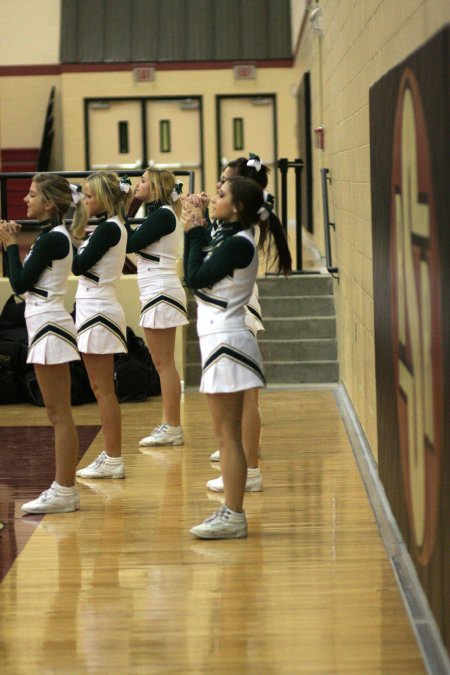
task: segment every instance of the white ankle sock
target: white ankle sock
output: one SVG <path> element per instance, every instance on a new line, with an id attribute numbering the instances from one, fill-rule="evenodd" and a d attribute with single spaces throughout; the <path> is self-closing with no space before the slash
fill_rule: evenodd
<path id="1" fill-rule="evenodd" d="M 231 515 L 231 519 L 234 520 L 241 520 L 245 519 L 245 512 L 236 512 L 232 510 L 228 507 L 226 507 L 230 513 Z"/>
<path id="2" fill-rule="evenodd" d="M 61 494 L 71 494 L 76 490 L 76 486 L 69 486 L 71 487 L 66 486 L 62 486 L 56 481 L 54 481 L 52 485 L 56 490 L 58 492 Z"/>
<path id="3" fill-rule="evenodd" d="M 254 477 L 260 475 L 260 468 L 258 467 L 256 468 L 248 468 L 247 471 L 247 476 L 250 477 Z"/>
<path id="4" fill-rule="evenodd" d="M 122 457 L 112 457 L 107 454 L 105 450 L 105 452 L 106 456 L 109 462 L 114 463 L 112 464 L 117 464 L 122 462 Z"/>

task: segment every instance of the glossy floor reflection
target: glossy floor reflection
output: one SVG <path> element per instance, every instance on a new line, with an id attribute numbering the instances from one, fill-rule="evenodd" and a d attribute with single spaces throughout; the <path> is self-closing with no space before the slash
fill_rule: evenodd
<path id="1" fill-rule="evenodd" d="M 265 491 L 246 495 L 249 538 L 231 541 L 197 541 L 188 529 L 222 505 L 222 496 L 207 492 L 205 482 L 218 474 L 207 458 L 215 448 L 205 397 L 195 393 L 185 393 L 183 406 L 186 446 L 140 450 L 136 442 L 160 421 L 160 398 L 122 406 L 124 447 L 127 476 L 126 480 L 79 481 L 82 509 L 75 514 L 45 515 L 0 586 L 0 660 L 6 672 L 104 673 L 122 675 L 129 673 L 303 673 L 376 675 L 425 673 L 421 658 L 331 391 L 324 390 L 266 391 L 261 394 L 263 436 L 261 464 Z M 96 407 L 89 405 L 76 410 L 78 425 L 96 421 Z M 81 464 L 95 458 L 102 446 L 101 435 L 96 437 Z"/>
<path id="2" fill-rule="evenodd" d="M 0 536 L 0 582 L 42 518 L 40 515 L 28 515 L 25 519 L 20 507 L 24 503 L 36 497 L 54 481 L 54 453 L 53 430 L 50 426 L 0 426 L 0 521 L 3 526 Z M 97 425 L 78 426 L 80 460 L 100 429 Z M 14 407 L 24 412 L 23 420 L 25 422 L 29 408 L 25 405 Z M 3 406 L 2 413 L 11 410 L 11 406 Z"/>

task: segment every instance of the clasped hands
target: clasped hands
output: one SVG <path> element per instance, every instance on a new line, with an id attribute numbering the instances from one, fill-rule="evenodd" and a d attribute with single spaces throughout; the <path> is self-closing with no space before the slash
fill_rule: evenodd
<path id="1" fill-rule="evenodd" d="M 17 236 L 21 229 L 21 225 L 14 221 L 0 219 L 0 243 L 2 243 L 5 248 L 10 245 L 17 243 Z"/>
<path id="2" fill-rule="evenodd" d="M 181 198 L 182 204 L 182 222 L 184 231 L 186 232 L 196 227 L 204 226 L 206 222 L 204 216 L 207 207 L 209 203 L 209 196 L 203 192 L 199 194 L 191 194 Z"/>

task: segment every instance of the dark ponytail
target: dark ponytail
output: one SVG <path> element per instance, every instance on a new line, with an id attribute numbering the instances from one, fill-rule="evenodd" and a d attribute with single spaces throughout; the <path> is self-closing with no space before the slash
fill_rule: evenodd
<path id="1" fill-rule="evenodd" d="M 267 263 L 267 270 L 274 268 L 277 274 L 288 275 L 292 269 L 292 260 L 284 230 L 279 219 L 272 211 L 272 205 L 264 201 L 264 194 L 262 188 L 252 179 L 239 176 L 234 176 L 226 180 L 230 186 L 230 190 L 233 202 L 238 211 L 239 221 L 247 228 L 258 224 L 260 228 L 260 235 L 258 247 L 265 255 Z"/>
<path id="2" fill-rule="evenodd" d="M 260 222 L 260 235 L 258 247 L 264 254 L 266 259 L 266 272 L 271 270 L 274 267 L 277 274 L 289 275 L 292 271 L 292 258 L 289 249 L 285 231 L 278 217 L 271 211 L 267 219 Z M 273 245 L 275 246 L 275 251 Z"/>

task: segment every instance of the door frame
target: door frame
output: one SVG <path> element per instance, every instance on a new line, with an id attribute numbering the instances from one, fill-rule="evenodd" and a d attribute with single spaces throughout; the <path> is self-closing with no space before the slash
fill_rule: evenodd
<path id="1" fill-rule="evenodd" d="M 278 135 L 277 130 L 278 126 L 277 121 L 278 116 L 277 111 L 277 98 L 275 93 L 253 93 L 243 94 L 222 94 L 216 95 L 216 123 L 217 145 L 217 177 L 219 177 L 222 169 L 221 163 L 222 151 L 222 139 L 220 118 L 221 106 L 222 100 L 227 99 L 271 98 L 273 106 L 273 124 L 274 154 L 274 163 L 273 170 L 275 190 L 275 198 L 278 199 L 278 169 L 277 165 L 278 149 Z"/>
<path id="2" fill-rule="evenodd" d="M 304 167 L 302 183 L 302 221 L 303 225 L 308 232 L 314 234 L 313 186 L 313 165 L 312 142 L 311 81 L 311 76 L 309 71 L 305 71 L 297 92 L 297 122 L 298 136 L 297 140 L 298 146 L 298 156 L 304 160 Z"/>
<path id="3" fill-rule="evenodd" d="M 203 97 L 198 95 L 179 95 L 177 96 L 108 96 L 84 98 L 85 155 L 85 170 L 90 171 L 90 139 L 89 116 L 89 108 L 91 103 L 126 101 L 135 102 L 140 102 L 141 108 L 142 154 L 142 170 L 148 167 L 147 141 L 148 135 L 147 124 L 146 107 L 147 101 L 163 101 L 191 99 L 198 101 L 199 106 L 200 144 L 200 166 L 199 170 L 201 178 L 201 184 L 200 189 L 202 189 L 205 181 L 204 172 L 204 130 L 203 107 Z"/>

